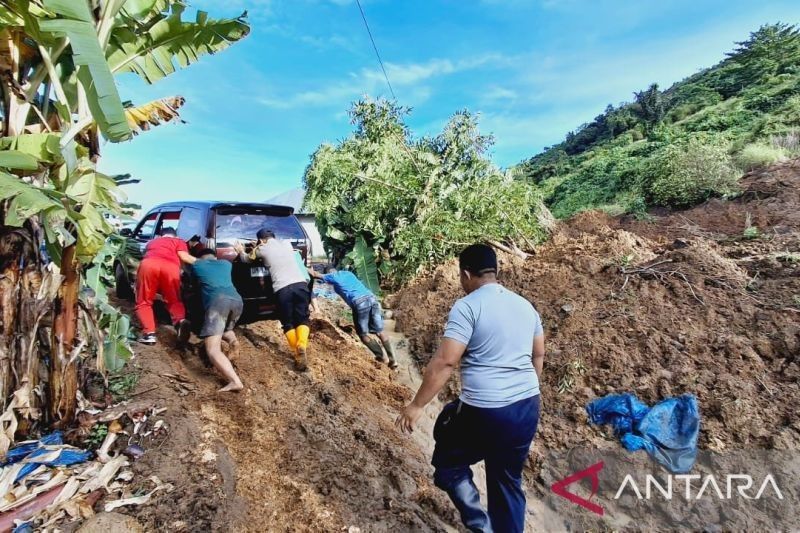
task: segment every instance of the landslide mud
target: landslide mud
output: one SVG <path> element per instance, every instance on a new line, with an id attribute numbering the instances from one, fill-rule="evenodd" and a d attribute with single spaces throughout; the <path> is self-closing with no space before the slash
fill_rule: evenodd
<path id="1" fill-rule="evenodd" d="M 800 446 L 800 360 L 800 163 L 793 161 L 742 178 L 743 196 L 733 201 L 714 200 L 688 211 L 656 215 L 650 220 L 616 219 L 591 211 L 562 224 L 557 233 L 528 260 L 503 255 L 499 281 L 532 301 L 543 317 L 548 348 L 542 393 L 543 413 L 532 453 L 528 480 L 544 496 L 553 480 L 542 466 L 550 453 L 580 448 L 614 448 L 618 446 L 607 429 L 588 426 L 585 407 L 590 400 L 612 393 L 633 392 L 649 404 L 688 392 L 698 397 L 702 416 L 700 449 L 723 453 L 744 450 L 796 451 Z M 399 329 L 409 336 L 411 352 L 422 367 L 434 351 L 451 305 L 461 294 L 455 260 L 419 278 L 393 300 Z M 751 519 L 762 528 L 774 518 L 763 510 Z M 758 228 L 756 239 L 744 233 L 749 224 Z M 454 381 L 445 394 L 445 399 L 458 389 Z M 647 527 L 659 527 L 656 516 Z M 706 524 L 698 521 L 690 527 L 703 528 Z"/>

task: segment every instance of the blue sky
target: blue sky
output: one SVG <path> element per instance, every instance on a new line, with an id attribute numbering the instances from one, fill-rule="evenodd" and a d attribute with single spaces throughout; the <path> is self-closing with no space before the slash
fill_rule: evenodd
<path id="1" fill-rule="evenodd" d="M 600 113 L 607 104 L 630 100 L 632 93 L 655 81 L 664 87 L 720 60 L 726 52 L 764 22 L 800 22 L 800 1 L 787 0 L 361 0 L 399 102 L 414 108 L 408 124 L 417 135 L 437 133 L 453 112 L 465 108 L 480 113 L 481 130 L 495 135 L 492 158 L 499 166 L 510 166 L 561 140 L 566 133 Z M 122 97 L 138 103 L 178 94 L 188 99 L 181 113 L 187 124 L 162 126 L 119 145 L 105 144 L 101 169 L 108 173 L 131 173 L 143 182 L 126 188 L 130 199 L 146 208 L 165 201 L 182 199 L 264 200 L 299 184 L 310 155 L 320 143 L 340 140 L 353 131 L 345 111 L 359 95 L 389 95 L 354 0 L 189 0 L 193 7 L 207 10 L 214 17 L 236 16 L 247 8 L 253 31 L 247 39 L 150 87 L 131 75 L 119 79 Z"/>

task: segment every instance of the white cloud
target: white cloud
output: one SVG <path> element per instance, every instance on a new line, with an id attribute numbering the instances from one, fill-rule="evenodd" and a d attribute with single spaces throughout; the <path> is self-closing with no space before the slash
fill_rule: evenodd
<path id="1" fill-rule="evenodd" d="M 494 85 L 483 91 L 482 98 L 487 101 L 505 101 L 517 99 L 519 95 L 516 91 L 503 87 Z"/>
<path id="2" fill-rule="evenodd" d="M 412 105 L 417 105 L 429 99 L 433 93 L 432 89 L 423 83 L 434 79 L 490 65 L 497 66 L 504 66 L 508 64 L 508 58 L 494 53 L 456 61 L 445 59 L 434 59 L 421 63 L 385 63 L 388 76 L 393 87 L 406 89 L 403 100 Z M 385 93 L 387 90 L 385 77 L 380 69 L 366 69 L 350 74 L 349 80 L 329 83 L 322 88 L 283 96 L 271 94 L 260 97 L 258 101 L 264 106 L 281 109 L 286 109 L 302 106 L 310 106 L 339 105 L 366 93 Z"/>

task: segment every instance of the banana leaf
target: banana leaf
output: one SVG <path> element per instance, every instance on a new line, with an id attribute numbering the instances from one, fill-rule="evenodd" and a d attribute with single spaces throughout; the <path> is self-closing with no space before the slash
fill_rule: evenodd
<path id="1" fill-rule="evenodd" d="M 11 200 L 5 215 L 4 223 L 9 226 L 21 227 L 28 218 L 48 209 L 62 207 L 59 203 L 39 189 L 25 182 L 19 178 L 0 171 L 0 200 Z"/>
<path id="2" fill-rule="evenodd" d="M 34 157 L 21 151 L 13 150 L 8 150 L 4 151 L 0 151 L 0 167 L 23 170 L 38 170 L 38 160 Z"/>
<path id="3" fill-rule="evenodd" d="M 359 235 L 356 240 L 355 246 L 352 252 L 348 255 L 353 262 L 356 274 L 361 281 L 375 294 L 379 296 L 381 293 L 375 254 L 373 248 L 368 245 L 366 240 L 363 235 Z"/>
<path id="4" fill-rule="evenodd" d="M 103 352 L 103 356 L 106 370 L 110 372 L 116 372 L 121 371 L 125 364 L 133 355 L 129 340 L 130 326 L 130 320 L 128 316 L 122 313 L 118 313 L 109 320 L 104 341 Z"/>
<path id="5" fill-rule="evenodd" d="M 343 242 L 347 240 L 347 236 L 344 232 L 333 226 L 329 226 L 326 232 L 326 236 L 331 239 L 338 241 Z"/>
<path id="6" fill-rule="evenodd" d="M 132 72 L 151 84 L 169 75 L 198 61 L 201 56 L 222 51 L 249 34 L 250 28 L 245 21 L 245 14 L 235 19 L 209 19 L 206 12 L 198 11 L 194 22 L 187 22 L 182 19 L 185 7 L 181 2 L 157 2 L 150 14 L 154 17 L 155 23 L 148 20 L 118 24 L 111 33 L 107 54 L 108 62 L 113 73 Z M 169 4 L 171 11 L 166 18 L 158 9 Z"/>
<path id="7" fill-rule="evenodd" d="M 127 107 L 125 111 L 129 126 L 135 135 L 168 122 L 184 122 L 180 117 L 179 108 L 183 106 L 185 102 L 184 98 L 180 96 L 176 96 L 152 101 L 142 105 L 133 107 Z"/>
<path id="8" fill-rule="evenodd" d="M 99 41 L 93 17 L 86 0 L 44 0 L 45 7 L 51 11 L 66 18 L 39 21 L 39 27 L 42 32 L 66 35 L 69 39 L 74 64 L 78 67 L 78 79 L 86 91 L 89 108 L 103 135 L 112 142 L 117 142 L 130 139 L 132 134 L 127 122 L 121 100 L 111 71 Z"/>

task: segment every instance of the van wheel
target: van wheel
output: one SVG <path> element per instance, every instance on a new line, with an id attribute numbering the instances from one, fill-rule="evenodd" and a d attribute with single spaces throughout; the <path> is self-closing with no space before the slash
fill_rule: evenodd
<path id="1" fill-rule="evenodd" d="M 134 294 L 130 281 L 125 270 L 121 264 L 117 263 L 115 267 L 115 287 L 116 297 L 127 300 L 133 300 Z"/>

